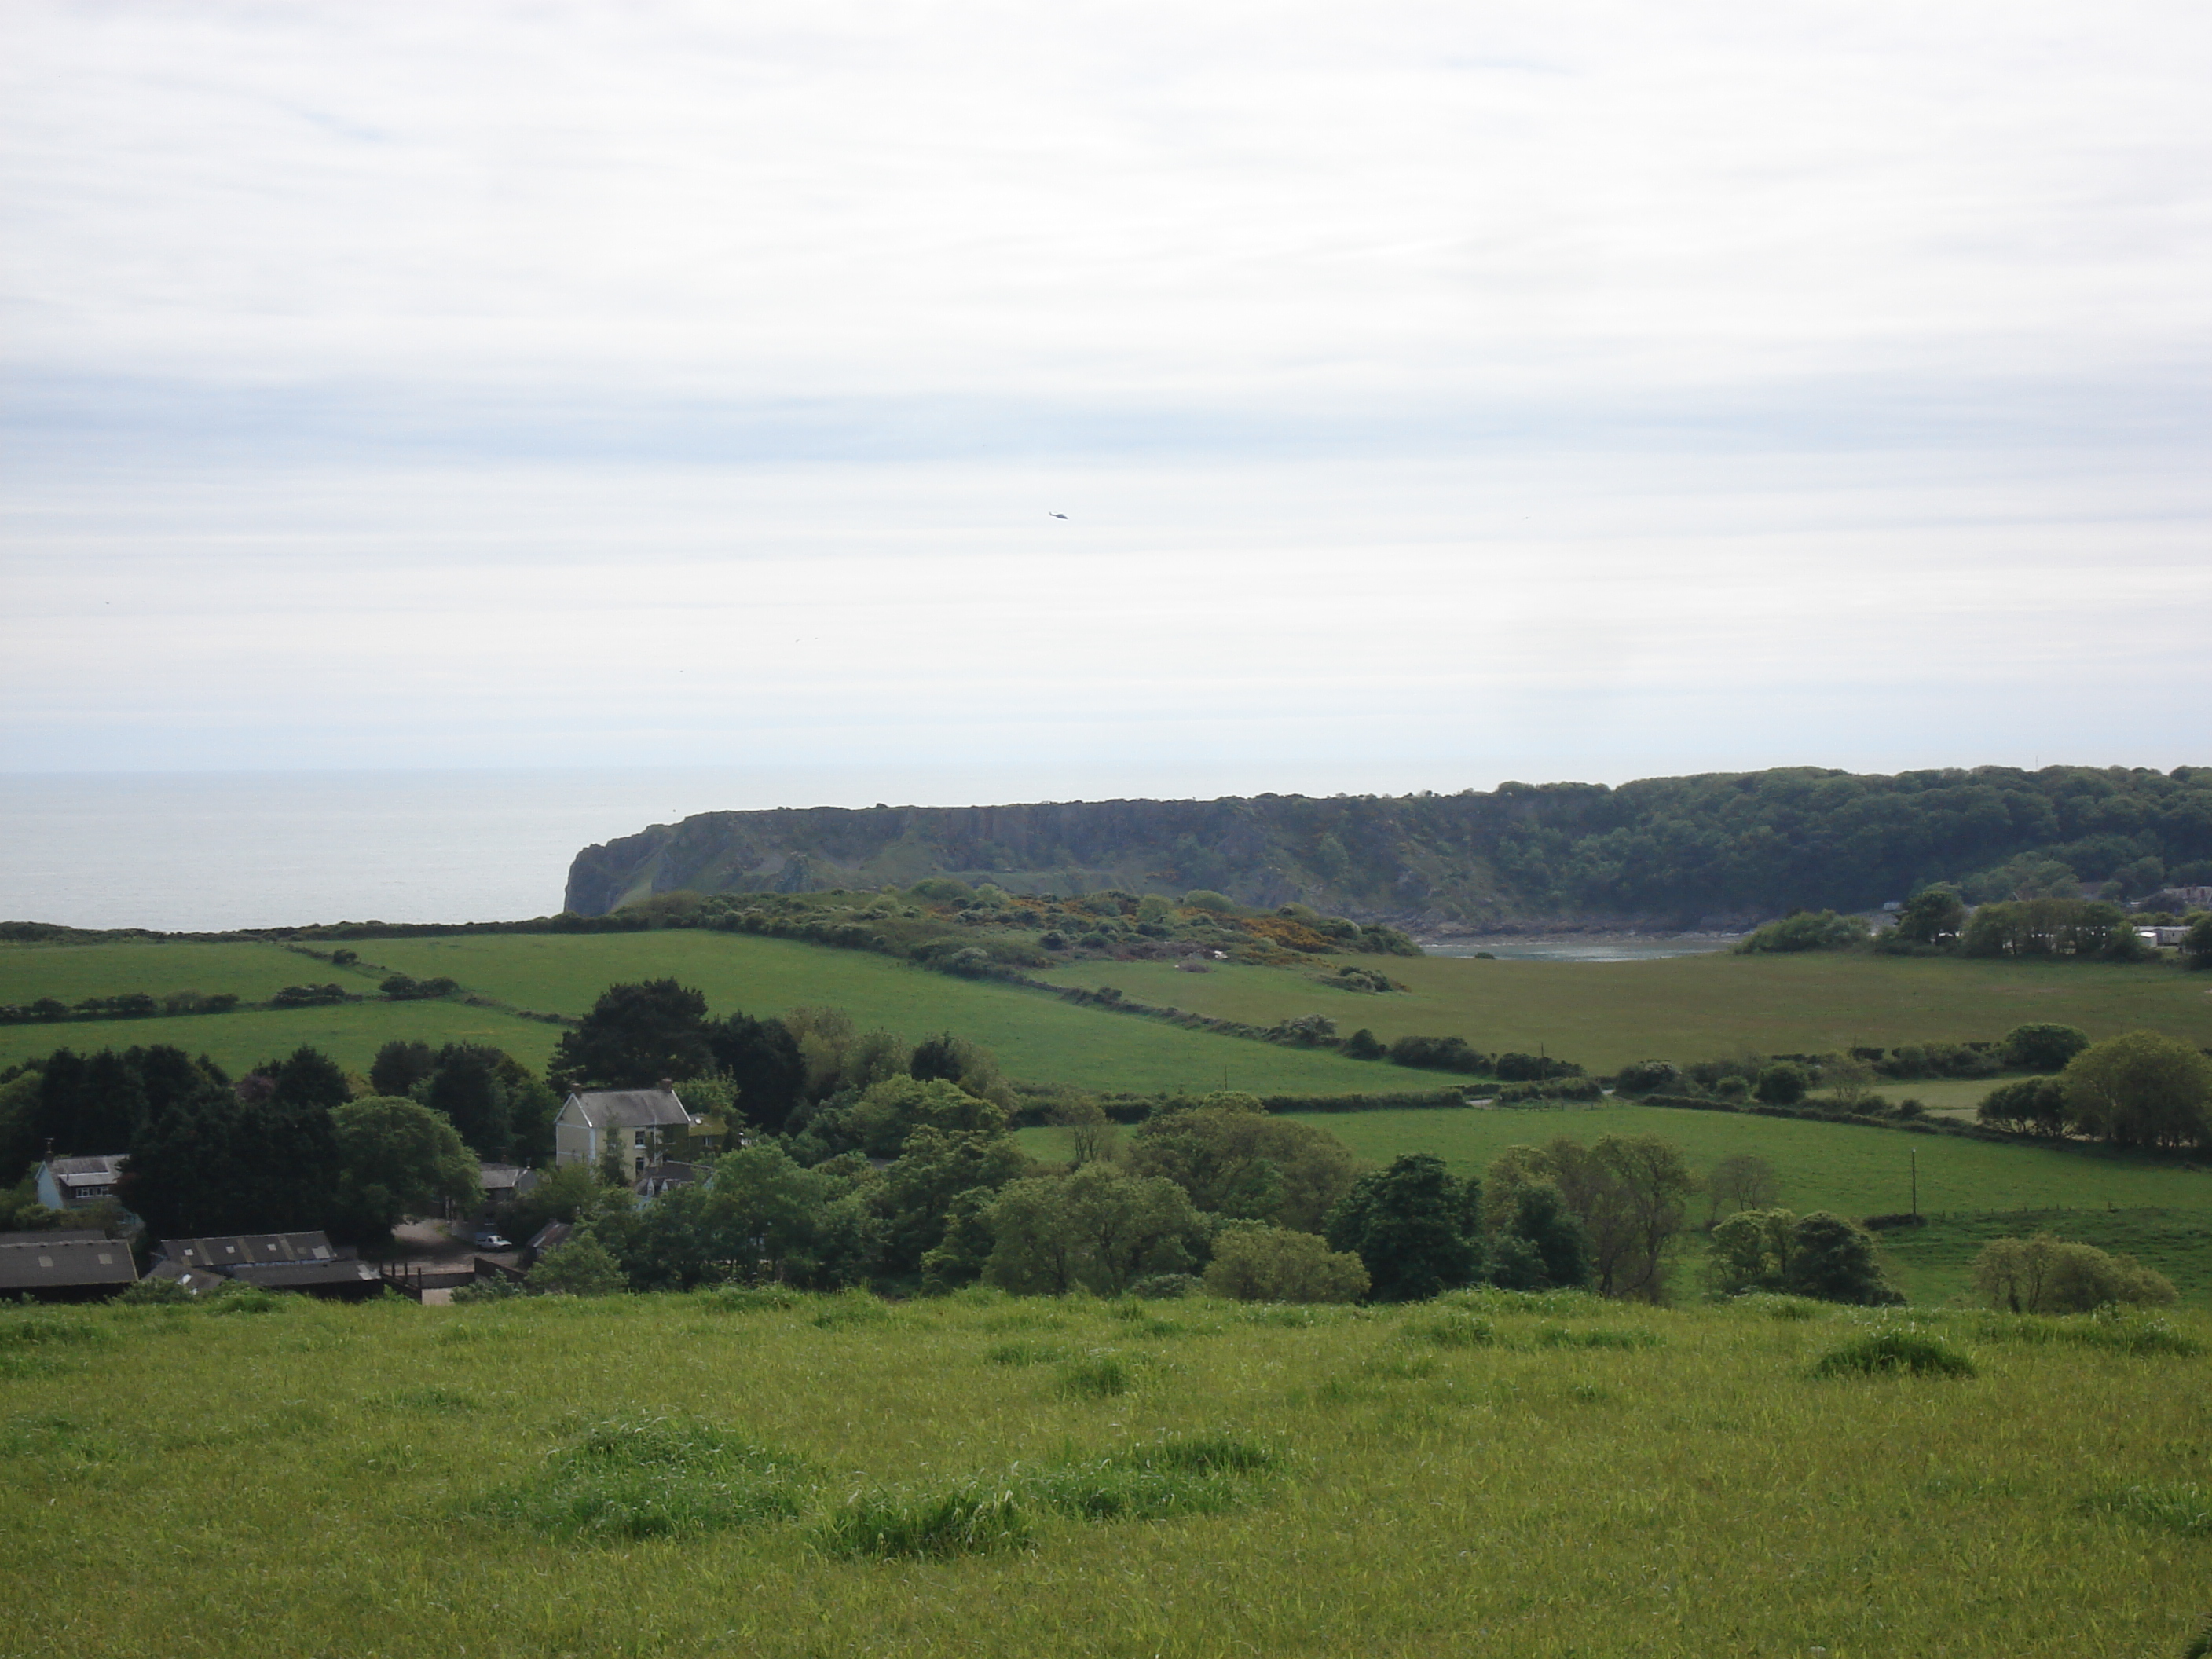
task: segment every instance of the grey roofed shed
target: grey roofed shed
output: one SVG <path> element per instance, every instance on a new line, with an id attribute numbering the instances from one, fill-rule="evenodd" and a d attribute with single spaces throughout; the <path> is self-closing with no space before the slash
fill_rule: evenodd
<path id="1" fill-rule="evenodd" d="M 352 1254 L 332 1247 L 324 1231 L 314 1231 L 161 1240 L 157 1255 L 181 1265 L 225 1272 L 239 1266 L 281 1262 L 333 1261 Z"/>
<path id="2" fill-rule="evenodd" d="M 137 1277 L 130 1245 L 97 1233 L 69 1232 L 0 1234 L 0 1292 L 79 1298 L 109 1294 L 133 1284 Z"/>

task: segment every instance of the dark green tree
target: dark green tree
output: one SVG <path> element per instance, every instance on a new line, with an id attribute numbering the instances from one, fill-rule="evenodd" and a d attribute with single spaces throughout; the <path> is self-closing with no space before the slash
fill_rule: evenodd
<path id="1" fill-rule="evenodd" d="M 1803 1101 L 1809 1089 L 1810 1080 L 1804 1067 L 1793 1061 L 1782 1060 L 1770 1063 L 1760 1071 L 1753 1085 L 1753 1092 L 1754 1098 L 1765 1104 L 1790 1105 Z"/>
<path id="2" fill-rule="evenodd" d="M 144 1128 L 133 1144 L 118 1197 L 146 1222 L 152 1237 L 318 1229 L 333 1224 L 343 1163 L 331 1113 L 321 1107 L 286 1106 L 267 1097 L 252 1102 L 209 1096 L 182 1104 Z"/>
<path id="3" fill-rule="evenodd" d="M 1478 1189 L 1450 1175 L 1440 1159 L 1425 1153 L 1399 1157 L 1388 1169 L 1361 1177 L 1332 1212 L 1325 1234 L 1331 1249 L 1358 1254 L 1370 1274 L 1371 1299 L 1386 1302 L 1420 1300 L 1474 1282 L 1483 1267 Z"/>
<path id="4" fill-rule="evenodd" d="M 737 1013 L 709 1027 L 707 1037 L 715 1065 L 730 1076 L 737 1090 L 737 1109 L 747 1122 L 765 1133 L 782 1133 L 793 1111 L 805 1099 L 806 1069 L 794 1037 L 781 1021 L 772 1018 L 763 1020 Z"/>
<path id="5" fill-rule="evenodd" d="M 704 994 L 670 979 L 613 985 L 601 994 L 578 1028 L 563 1035 L 556 1048 L 550 1079 L 558 1089 L 652 1087 L 659 1079 L 698 1075 L 713 1068 Z"/>
<path id="6" fill-rule="evenodd" d="M 945 1243 L 948 1223 L 962 1194 L 980 1191 L 988 1195 L 1025 1173 L 1028 1161 L 1014 1141 L 1005 1134 L 944 1129 L 925 1126 L 908 1134 L 898 1158 L 868 1189 L 868 1200 L 884 1222 L 882 1267 L 885 1274 L 905 1279 L 922 1273 L 925 1257 Z M 952 1288 L 952 1277 L 941 1262 L 938 1287 Z M 982 1262 L 977 1258 L 968 1278 L 980 1273 Z"/>
<path id="7" fill-rule="evenodd" d="M 453 1044 L 440 1051 L 422 1094 L 425 1104 L 443 1115 L 477 1158 L 497 1162 L 509 1156 L 512 1131 L 508 1091 L 501 1076 L 499 1062 L 507 1057 L 499 1051 Z"/>
<path id="8" fill-rule="evenodd" d="M 382 1045 L 373 1060 L 368 1074 L 370 1084 L 379 1096 L 400 1097 L 408 1095 L 417 1083 L 430 1076 L 437 1065 L 434 1053 L 426 1042 L 395 1039 Z"/>
<path id="9" fill-rule="evenodd" d="M 253 1068 L 249 1076 L 266 1079 L 266 1089 L 241 1087 L 241 1094 L 261 1095 L 280 1106 L 331 1109 L 350 1098 L 351 1091 L 342 1068 L 331 1058 L 309 1046 L 301 1046 L 283 1060 L 267 1061 Z"/>
<path id="10" fill-rule="evenodd" d="M 1899 915 L 1895 931 L 1900 938 L 1917 944 L 1932 945 L 1954 941 L 1964 927 L 1968 912 L 1956 890 L 1947 884 L 1940 884 L 1926 888 L 1906 901 Z"/>
<path id="11" fill-rule="evenodd" d="M 340 1176 L 329 1223 L 334 1231 L 362 1243 L 382 1243 L 404 1217 L 434 1214 L 445 1203 L 466 1204 L 479 1194 L 477 1161 L 444 1116 L 406 1097 L 373 1097 L 344 1103 L 331 1115 L 340 1158 Z"/>
<path id="12" fill-rule="evenodd" d="M 1796 1223 L 1785 1288 L 1796 1294 L 1822 1300 L 1862 1305 L 1881 1305 L 1902 1303 L 1905 1298 L 1883 1280 L 1873 1237 L 1851 1221 L 1832 1213 L 1816 1212 L 1799 1218 Z"/>
<path id="13" fill-rule="evenodd" d="M 2002 1040 L 2000 1056 L 2006 1066 L 2020 1070 L 2056 1073 L 2091 1042 L 2087 1034 L 2076 1027 L 2055 1023 L 2031 1023 L 2014 1027 Z"/>

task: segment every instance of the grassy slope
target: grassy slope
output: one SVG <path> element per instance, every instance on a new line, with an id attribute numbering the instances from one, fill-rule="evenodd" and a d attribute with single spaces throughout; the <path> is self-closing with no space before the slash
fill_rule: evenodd
<path id="1" fill-rule="evenodd" d="M 638 934 L 486 937 L 368 942 L 362 954 L 418 977 L 443 975 L 524 1007 L 580 1015 L 610 982 L 671 975 L 704 992 L 714 1013 L 774 1014 L 797 1005 L 832 1005 L 849 1010 L 861 1024 L 889 1028 L 911 1040 L 950 1029 L 986 1044 L 1013 1079 L 1133 1091 L 1219 1088 L 1227 1066 L 1231 1086 L 1263 1091 L 1337 1093 L 1373 1087 L 1373 1070 L 1342 1058 L 1221 1038 L 1059 1002 L 1045 994 L 933 973 L 882 956 L 743 934 L 672 930 Z"/>
<path id="2" fill-rule="evenodd" d="M 2079 1025 L 2097 1037 L 2143 1026 L 2212 1046 L 2212 981 L 2166 966 L 1973 962 L 1835 954 L 1748 957 L 1717 953 L 1634 963 L 1589 963 L 1437 957 L 1361 959 L 1413 988 L 1384 995 L 1337 991 L 1319 983 L 1334 961 L 1304 969 L 1220 965 L 1200 975 L 1161 963 L 1086 962 L 1039 975 L 1066 984 L 1113 984 L 1139 1001 L 1261 1024 L 1320 1012 L 1347 1031 L 1366 1025 L 1386 1041 L 1405 1034 L 1460 1035 L 1480 1049 L 1544 1050 L 1603 1072 L 1647 1056 L 1687 1060 L 1741 1051 L 1822 1052 L 1854 1045 L 1996 1038 L 2020 1023 L 2051 1019 Z"/>
<path id="3" fill-rule="evenodd" d="M 1788 1324 L 1744 1310 L 1660 1313 L 1611 1307 L 1573 1324 L 1648 1330 L 1662 1345 L 1638 1352 L 1535 1347 L 1546 1316 L 1498 1316 L 1509 1347 L 1438 1350 L 1416 1336 L 1425 1310 L 1274 1327 L 1209 1304 L 1170 1309 L 1173 1334 L 1123 1322 L 1097 1304 L 908 1304 L 878 1324 L 822 1329 L 809 1310 L 732 1316 L 677 1298 L 457 1309 L 295 1307 L 259 1317 L 127 1310 L 89 1316 L 118 1341 L 4 1351 L 73 1368 L 0 1382 L 0 1579 L 36 1589 L 36 1614 L 12 1621 L 9 1653 L 183 1659 L 306 1656 L 957 1653 L 964 1656 L 1639 1656 L 2176 1654 L 2208 1607 L 2206 1541 L 2085 1508 L 2113 1489 L 2201 1480 L 2207 1362 L 1963 1338 L 1981 1365 L 1972 1380 L 1809 1381 L 1805 1366 L 1848 1332 L 1844 1316 Z M 655 1413 L 682 1407 L 813 1459 L 828 1502 L 872 1480 L 921 1486 L 1171 1432 L 1230 1430 L 1271 1437 L 1288 1455 L 1278 1486 L 1243 1509 L 1146 1523 L 1042 1519 L 1033 1551 L 932 1563 L 832 1560 L 810 1547 L 806 1523 L 642 1543 L 580 1544 L 452 1518 L 455 1504 L 526 1470 L 583 1410 Z M 1060 1398 L 1050 1371 L 988 1364 L 1009 1332 L 1073 1349 L 1111 1346 L 1140 1364 L 1136 1391 L 1105 1402 Z"/>
<path id="4" fill-rule="evenodd" d="M 157 996 L 188 989 L 207 994 L 232 993 L 248 1001 L 264 1001 L 284 986 L 343 978 L 326 963 L 277 945 L 246 942 L 75 945 L 0 944 L 0 1004 L 26 1005 L 45 996 L 71 1004 L 88 996 L 143 993 Z"/>
<path id="5" fill-rule="evenodd" d="M 195 1054 L 204 1053 L 234 1073 L 275 1055 L 287 1054 L 304 1043 L 321 1049 L 349 1070 L 364 1073 L 379 1047 L 398 1036 L 437 1044 L 475 1042 L 503 1048 L 535 1067 L 543 1067 L 560 1032 L 553 1025 L 447 1000 L 392 1004 L 380 1001 L 281 1011 L 251 1011 L 226 1014 L 0 1027 L 0 1064 L 46 1054 L 62 1046 L 85 1051 L 170 1043 Z"/>

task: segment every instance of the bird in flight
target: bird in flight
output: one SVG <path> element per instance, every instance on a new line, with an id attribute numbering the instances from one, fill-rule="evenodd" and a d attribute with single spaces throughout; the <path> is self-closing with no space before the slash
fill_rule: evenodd
<path id="1" fill-rule="evenodd" d="M 1048 515 L 1056 519 L 1064 520 L 1067 520 L 1068 515 L 1065 514 L 1048 510 Z"/>

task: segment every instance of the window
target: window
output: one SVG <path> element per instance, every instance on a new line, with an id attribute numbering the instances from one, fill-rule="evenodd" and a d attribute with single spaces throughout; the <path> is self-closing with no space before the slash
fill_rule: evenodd
<path id="1" fill-rule="evenodd" d="M 647 1132 L 643 1129 L 638 1129 L 634 1132 L 634 1147 L 640 1150 L 646 1149 L 647 1143 Z"/>

